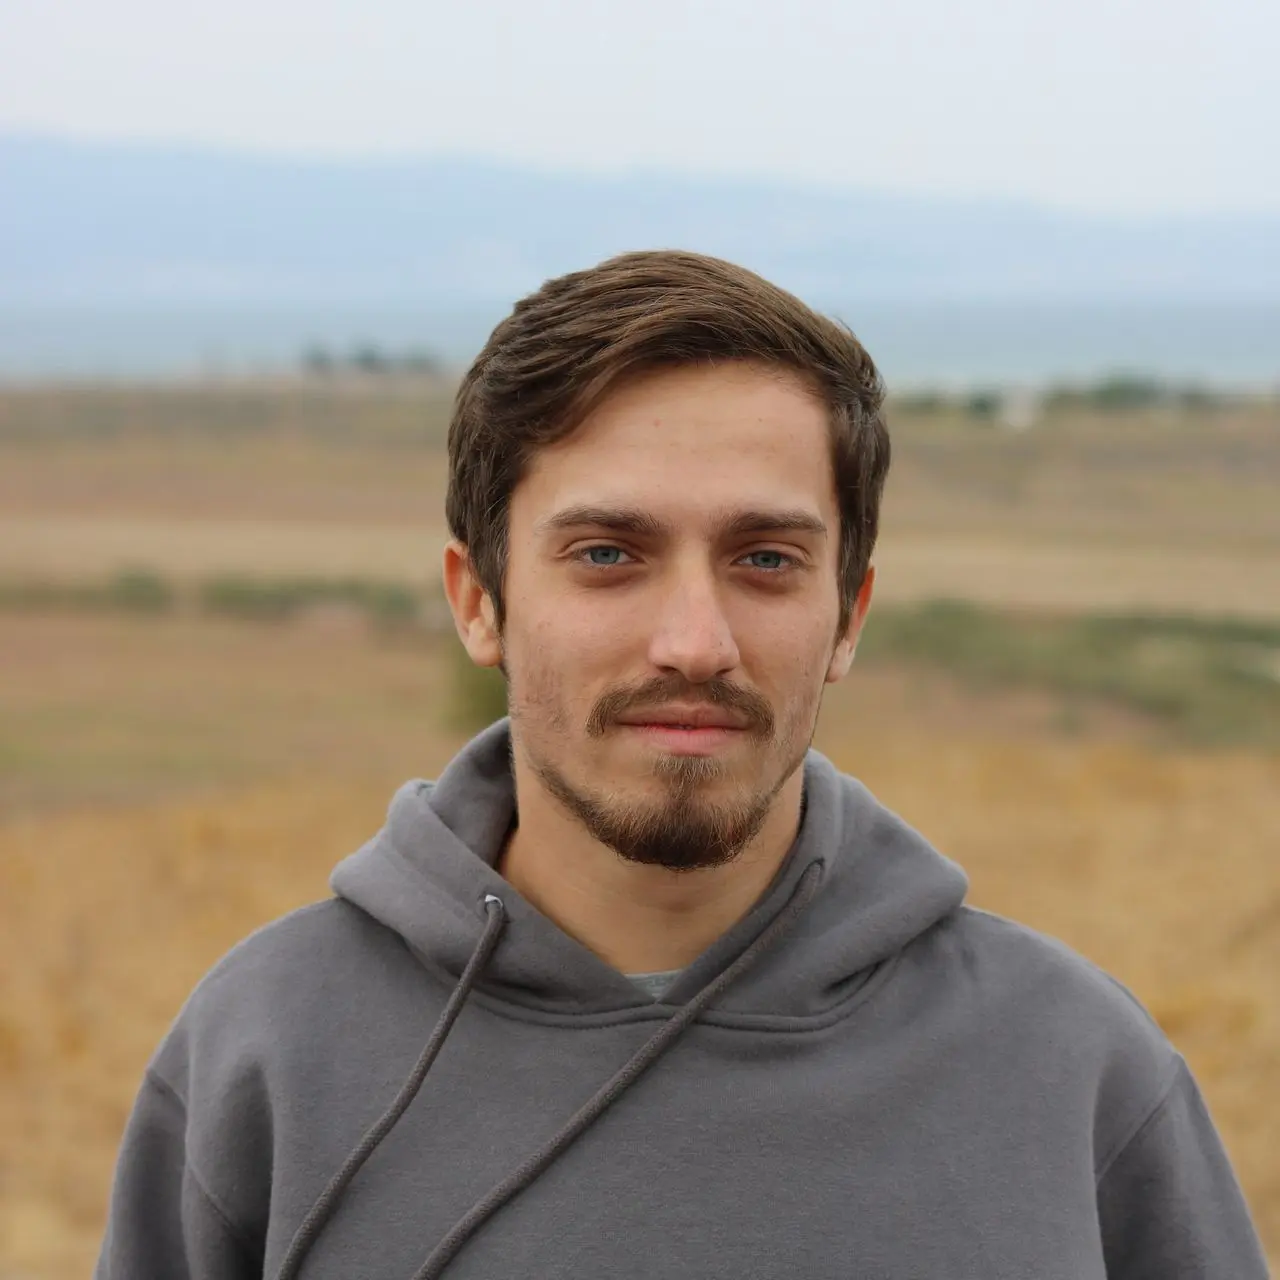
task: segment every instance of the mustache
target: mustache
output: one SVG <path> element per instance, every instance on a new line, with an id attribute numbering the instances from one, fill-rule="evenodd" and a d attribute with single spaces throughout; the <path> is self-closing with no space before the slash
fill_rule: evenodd
<path id="1" fill-rule="evenodd" d="M 655 709 L 673 701 L 691 704 L 701 703 L 732 711 L 744 720 L 748 731 L 759 737 L 770 737 L 774 732 L 775 718 L 770 704 L 761 694 L 718 677 L 701 684 L 695 684 L 677 675 L 655 677 L 636 686 L 609 690 L 600 697 L 593 707 L 586 725 L 588 737 L 602 737 L 610 724 L 623 714 L 644 709 Z"/>

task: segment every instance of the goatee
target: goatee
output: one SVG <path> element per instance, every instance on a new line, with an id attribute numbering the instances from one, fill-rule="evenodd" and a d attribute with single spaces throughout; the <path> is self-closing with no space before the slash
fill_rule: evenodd
<path id="1" fill-rule="evenodd" d="M 700 793 L 707 782 L 724 774 L 720 762 L 703 757 L 663 757 L 655 770 L 670 786 L 662 800 L 623 803 L 575 788 L 555 767 L 545 762 L 531 762 L 546 790 L 600 842 L 628 861 L 685 872 L 722 865 L 734 859 L 759 833 L 781 785 L 737 803 L 714 803 Z"/>

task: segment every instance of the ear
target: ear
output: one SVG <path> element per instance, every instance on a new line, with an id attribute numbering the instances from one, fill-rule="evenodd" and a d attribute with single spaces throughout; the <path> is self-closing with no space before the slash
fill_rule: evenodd
<path id="1" fill-rule="evenodd" d="M 876 572 L 873 564 L 868 568 L 853 604 L 848 625 L 836 645 L 825 678 L 826 682 L 833 683 L 840 681 L 849 673 L 854 657 L 858 639 L 865 621 L 873 590 Z"/>
<path id="2" fill-rule="evenodd" d="M 475 575 L 466 547 L 456 540 L 450 540 L 444 550 L 442 567 L 444 588 L 458 635 L 472 660 L 480 667 L 495 667 L 500 665 L 503 655 L 493 602 Z"/>

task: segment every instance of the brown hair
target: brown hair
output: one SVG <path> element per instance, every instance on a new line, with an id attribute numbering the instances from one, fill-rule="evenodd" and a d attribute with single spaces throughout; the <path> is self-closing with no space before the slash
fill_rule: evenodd
<path id="1" fill-rule="evenodd" d="M 797 373 L 825 403 L 830 413 L 833 471 L 841 515 L 840 593 L 842 630 L 864 578 L 878 531 L 880 501 L 890 458 L 889 438 L 880 412 L 885 389 L 870 356 L 846 327 L 813 311 L 794 296 L 740 266 L 683 250 L 626 253 L 592 268 L 557 277 L 520 302 L 496 328 L 460 385 L 448 434 L 449 476 L 445 513 L 453 536 L 466 547 L 477 579 L 492 599 L 500 628 L 504 617 L 502 590 L 507 559 L 509 499 L 531 457 L 541 447 L 566 437 L 624 379 L 657 367 L 731 360 L 753 361 Z"/>

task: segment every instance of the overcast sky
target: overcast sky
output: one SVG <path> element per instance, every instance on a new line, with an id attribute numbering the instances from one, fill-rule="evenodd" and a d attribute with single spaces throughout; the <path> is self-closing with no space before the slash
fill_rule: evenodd
<path id="1" fill-rule="evenodd" d="M 305 154 L 460 153 L 570 169 L 662 168 L 787 176 L 837 185 L 953 195 L 1011 196 L 1099 211 L 1280 210 L 1280 1 L 1270 0 L 595 0 L 0 0 L 0 129 L 200 142 Z"/>

